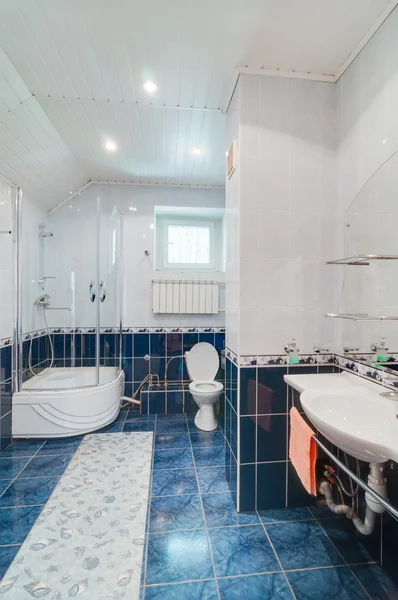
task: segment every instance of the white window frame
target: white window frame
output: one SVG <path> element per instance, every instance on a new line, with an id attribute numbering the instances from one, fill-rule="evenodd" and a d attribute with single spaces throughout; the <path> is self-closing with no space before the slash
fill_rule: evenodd
<path id="1" fill-rule="evenodd" d="M 212 217 L 201 218 L 197 216 L 183 215 L 174 217 L 166 214 L 158 214 L 156 217 L 155 226 L 156 230 L 155 234 L 156 246 L 155 251 L 156 270 L 179 271 L 189 270 L 206 271 L 223 271 L 223 250 L 222 246 L 223 234 L 223 222 L 222 218 L 210 218 Z M 168 227 L 172 225 L 190 227 L 208 227 L 210 231 L 210 262 L 205 264 L 195 263 L 168 263 Z"/>

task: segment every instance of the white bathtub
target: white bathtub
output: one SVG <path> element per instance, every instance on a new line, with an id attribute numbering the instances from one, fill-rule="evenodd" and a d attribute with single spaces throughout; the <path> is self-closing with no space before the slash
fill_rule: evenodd
<path id="1" fill-rule="evenodd" d="M 95 386 L 95 367 L 83 367 L 81 368 L 55 368 L 47 369 L 42 376 L 34 376 L 23 385 L 22 391 L 15 393 L 12 400 L 12 435 L 16 438 L 35 438 L 68 437 L 94 431 L 112 422 L 117 417 L 120 407 L 120 398 L 123 394 L 124 388 L 124 372 L 115 367 L 100 367 L 100 386 Z"/>

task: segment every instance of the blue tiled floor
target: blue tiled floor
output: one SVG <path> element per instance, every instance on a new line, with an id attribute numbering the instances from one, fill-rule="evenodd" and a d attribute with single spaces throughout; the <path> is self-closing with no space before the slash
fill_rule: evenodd
<path id="1" fill-rule="evenodd" d="M 154 431 L 155 442 L 150 505 L 148 513 L 140 600 L 312 600 L 337 597 L 341 600 L 390 600 L 398 598 L 397 589 L 378 565 L 369 563 L 370 559 L 347 521 L 330 518 L 330 512 L 315 508 L 270 510 L 243 514 L 237 514 L 224 474 L 224 442 L 221 430 L 209 433 L 199 432 L 191 419 L 187 420 L 184 415 L 139 416 L 133 411 L 120 413 L 116 422 L 104 428 L 101 432 L 138 431 Z M 80 437 L 71 440 L 29 441 L 14 442 L 0 456 L 0 577 L 4 574 L 50 495 L 80 442 Z"/>

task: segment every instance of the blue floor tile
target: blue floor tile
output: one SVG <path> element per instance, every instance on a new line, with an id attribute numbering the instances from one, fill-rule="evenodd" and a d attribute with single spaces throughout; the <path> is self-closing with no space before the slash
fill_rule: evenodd
<path id="1" fill-rule="evenodd" d="M 225 440 L 223 435 L 221 431 L 217 430 L 214 432 L 190 432 L 191 442 L 193 447 L 214 446 L 223 446 Z"/>
<path id="2" fill-rule="evenodd" d="M 12 481 L 12 479 L 8 479 L 10 480 L 0 480 L 0 494 L 1 494 L 5 491 Z"/>
<path id="3" fill-rule="evenodd" d="M 296 521 L 311 520 L 314 518 L 306 507 L 300 507 L 298 508 L 293 508 L 271 509 L 263 510 L 259 511 L 260 520 L 264 523 L 276 523 L 281 522 Z"/>
<path id="4" fill-rule="evenodd" d="M 65 439 L 48 440 L 45 444 L 40 450 L 37 456 L 50 455 L 73 455 L 79 446 L 83 438 L 68 438 Z"/>
<path id="5" fill-rule="evenodd" d="M 167 432 L 164 432 L 156 434 L 155 439 L 155 447 L 159 449 L 174 448 L 190 448 L 190 440 L 187 432 L 184 432 L 175 434 L 171 434 Z"/>
<path id="6" fill-rule="evenodd" d="M 174 532 L 163 534 L 150 534 L 148 544 L 148 553 L 146 583 L 149 584 L 179 582 L 190 580 L 210 579 L 214 577 L 206 532 L 202 530 L 191 530 L 193 531 Z"/>
<path id="7" fill-rule="evenodd" d="M 208 527 L 214 527 L 249 524 L 258 524 L 260 521 L 256 513 L 237 513 L 235 505 L 230 492 L 226 493 L 203 495 L 202 500 L 205 513 L 206 522 Z"/>
<path id="8" fill-rule="evenodd" d="M 365 600 L 368 598 L 358 582 L 347 567 L 324 569 L 318 569 L 306 571 L 288 572 L 287 576 L 297 600 L 319 600 L 322 598 L 337 598 L 340 600 Z"/>
<path id="9" fill-rule="evenodd" d="M 398 596 L 398 588 L 394 583 L 379 565 L 374 564 L 372 565 L 364 565 L 352 567 L 353 572 L 367 592 L 372 600 L 397 600 Z"/>
<path id="10" fill-rule="evenodd" d="M 124 411 L 120 411 L 118 416 L 117 417 L 114 421 L 114 423 L 120 423 L 120 422 L 124 423 L 126 419 L 128 412 L 127 410 L 122 410 Z"/>
<path id="11" fill-rule="evenodd" d="M 42 507 L 37 507 L 7 508 L 0 509 L 0 545 L 18 544 L 22 544 L 25 538 L 30 531 L 41 511 Z"/>
<path id="12" fill-rule="evenodd" d="M 18 475 L 25 466 L 29 462 L 30 458 L 14 458 L 0 458 L 0 479 L 12 479 Z"/>
<path id="13" fill-rule="evenodd" d="M 91 432 L 97 434 L 104 433 L 116 433 L 121 432 L 123 427 L 123 423 L 119 422 L 120 423 L 115 422 L 117 423 L 112 423 L 104 427 L 93 432 Z"/>
<path id="14" fill-rule="evenodd" d="M 33 458 L 26 467 L 21 475 L 22 478 L 33 477 L 51 477 L 64 474 L 63 473 L 71 459 L 70 455 L 50 456 L 42 456 Z"/>
<path id="15" fill-rule="evenodd" d="M 41 477 L 34 477 L 32 478 L 17 478 L 0 498 L 0 507 L 8 507 L 30 505 L 42 505 L 46 503 L 51 494 L 58 482 L 58 477 L 47 478 Z"/>
<path id="16" fill-rule="evenodd" d="M 147 587 L 145 590 L 145 600 L 217 600 L 218 596 L 215 581 L 209 581 L 175 584 L 171 585 L 153 586 Z"/>
<path id="17" fill-rule="evenodd" d="M 186 423 L 183 421 L 158 420 L 156 427 L 157 433 L 166 433 L 166 432 L 170 434 L 175 433 L 187 433 L 188 431 Z"/>
<path id="18" fill-rule="evenodd" d="M 123 431 L 131 432 L 138 431 L 145 432 L 149 432 L 154 431 L 156 425 L 156 421 L 149 421 L 145 422 L 141 421 L 128 421 L 130 422 L 125 422 L 123 427 Z"/>
<path id="19" fill-rule="evenodd" d="M 172 414 L 168 413 L 170 414 L 166 414 L 158 415 L 157 421 L 181 421 L 185 423 L 186 421 L 186 417 L 185 413 L 176 413 Z"/>
<path id="20" fill-rule="evenodd" d="M 349 564 L 368 562 L 374 562 L 372 557 L 362 544 L 355 528 L 351 520 L 345 519 L 324 519 L 319 523 L 345 561 Z"/>
<path id="21" fill-rule="evenodd" d="M 189 468 L 193 468 L 192 454 L 190 449 L 179 449 L 159 450 L 155 449 L 154 454 L 154 470 L 161 469 L 170 469 Z"/>
<path id="22" fill-rule="evenodd" d="M 295 522 L 267 525 L 266 528 L 279 559 L 284 569 L 304 569 L 314 567 L 335 566 L 343 564 L 342 560 L 327 537 L 316 522 L 312 521 L 304 521 L 300 522 Z"/>
<path id="23" fill-rule="evenodd" d="M 5 574 L 20 548 L 20 546 L 6 546 L 4 547 L 0 547 L 0 578 L 2 578 Z"/>
<path id="24" fill-rule="evenodd" d="M 152 496 L 165 496 L 185 494 L 198 494 L 198 489 L 195 471 L 194 469 L 172 469 L 170 470 L 158 470 L 153 472 L 152 479 Z"/>
<path id="25" fill-rule="evenodd" d="M 200 491 L 202 494 L 206 494 L 222 492 L 229 492 L 228 483 L 225 476 L 225 467 L 213 467 L 211 468 L 198 468 L 197 472 L 199 483 Z"/>
<path id="26" fill-rule="evenodd" d="M 157 418 L 156 414 L 146 415 L 140 415 L 135 412 L 137 411 L 129 411 L 127 415 L 126 422 L 136 421 L 147 422 L 152 422 L 157 420 Z"/>
<path id="27" fill-rule="evenodd" d="M 218 577 L 222 577 L 262 573 L 280 571 L 280 567 L 270 544 L 262 526 L 256 525 L 254 526 L 245 526 L 229 528 L 213 529 L 209 530 L 209 535 L 216 575 Z"/>
<path id="28" fill-rule="evenodd" d="M 225 466 L 225 451 L 224 447 L 215 447 L 211 446 L 199 447 L 195 446 L 193 449 L 194 458 L 196 467 L 202 467 Z"/>
<path id="29" fill-rule="evenodd" d="M 280 573 L 265 575 L 258 575 L 246 577 L 228 578 L 218 580 L 221 600 L 292 600 L 293 596 L 286 581 L 284 575 Z"/>
<path id="30" fill-rule="evenodd" d="M 31 457 L 43 446 L 44 440 L 40 441 L 16 441 L 11 444 L 0 454 L 0 458 L 7 457 Z"/>
<path id="31" fill-rule="evenodd" d="M 160 532 L 189 529 L 200 529 L 205 527 L 203 516 L 202 508 L 199 495 L 183 495 L 179 496 L 173 496 L 157 498 L 152 498 L 150 509 L 150 532 Z"/>

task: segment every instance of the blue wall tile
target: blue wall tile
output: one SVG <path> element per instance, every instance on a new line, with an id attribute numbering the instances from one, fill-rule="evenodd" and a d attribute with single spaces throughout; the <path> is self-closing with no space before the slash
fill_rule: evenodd
<path id="1" fill-rule="evenodd" d="M 134 358 L 133 361 L 134 364 L 133 369 L 134 381 L 142 381 L 149 373 L 150 365 L 150 361 L 145 360 L 144 358 Z"/>
<path id="2" fill-rule="evenodd" d="M 286 463 L 262 463 L 257 464 L 257 509 L 260 510 L 275 508 L 281 508 L 285 507 L 286 501 Z"/>
<path id="3" fill-rule="evenodd" d="M 240 415 L 256 415 L 257 391 L 256 387 L 257 385 L 257 368 L 240 368 Z"/>
<path id="4" fill-rule="evenodd" d="M 140 333 L 134 334 L 133 341 L 133 357 L 143 357 L 149 354 L 150 346 L 149 341 L 150 335 L 146 333 Z"/>
<path id="5" fill-rule="evenodd" d="M 258 367 L 258 414 L 281 413 L 287 413 L 287 386 L 283 378 L 286 373 L 287 375 L 287 368 L 281 367 Z"/>
<path id="6" fill-rule="evenodd" d="M 240 465 L 240 511 L 249 511 L 254 510 L 256 506 L 255 489 L 255 475 L 256 465 L 252 464 L 253 465 Z"/>
<path id="7" fill-rule="evenodd" d="M 268 415 L 257 417 L 257 462 L 263 462 L 285 460 L 287 459 L 287 441 L 286 437 L 287 415 Z"/>
<path id="8" fill-rule="evenodd" d="M 150 353 L 151 357 L 162 357 L 166 356 L 166 334 L 160 333 L 155 333 L 150 335 Z"/>
<path id="9" fill-rule="evenodd" d="M 256 462 L 256 450 L 255 446 L 256 442 L 256 426 L 255 417 L 244 416 L 240 418 L 240 463 L 252 463 Z"/>
<path id="10" fill-rule="evenodd" d="M 166 337 L 166 353 L 168 357 L 182 355 L 183 345 L 182 339 L 183 337 L 181 333 L 168 333 Z"/>
<path id="11" fill-rule="evenodd" d="M 122 356 L 131 358 L 134 356 L 133 353 L 133 340 L 134 334 L 130 333 L 123 333 L 122 336 Z"/>
<path id="12" fill-rule="evenodd" d="M 192 347 L 199 341 L 199 337 L 198 333 L 184 333 L 183 336 L 183 351 L 184 353 L 191 350 Z"/>

